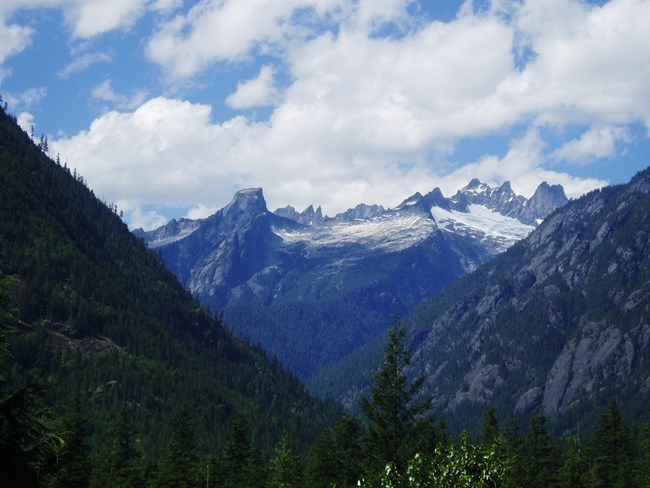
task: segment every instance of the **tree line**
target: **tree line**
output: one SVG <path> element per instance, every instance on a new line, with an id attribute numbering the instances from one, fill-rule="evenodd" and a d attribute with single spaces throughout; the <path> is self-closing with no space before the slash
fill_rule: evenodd
<path id="1" fill-rule="evenodd" d="M 492 407 L 484 414 L 481 439 L 470 440 L 466 431 L 453 438 L 447 431 L 444 420 L 431 413 L 432 399 L 422 395 L 422 376 L 411 381 L 406 376 L 411 354 L 404 344 L 405 326 L 396 318 L 389 332 L 384 358 L 368 395 L 360 397 L 361 418 L 346 415 L 324 432 L 306 452 L 298 450 L 289 435 L 281 438 L 270 457 L 264 457 L 251 434 L 250 419 L 245 415 L 235 415 L 229 424 L 226 443 L 219 452 L 208 452 L 197 445 L 195 427 L 197 421 L 190 401 L 181 405 L 174 413 L 168 426 L 171 435 L 154 464 L 143 464 L 141 437 L 146 435 L 133 420 L 129 404 L 118 409 L 108 427 L 103 445 L 91 453 L 84 417 L 89 408 L 76 394 L 65 412 L 58 415 L 44 404 L 44 389 L 37 387 L 12 388 L 5 379 L 12 360 L 7 337 L 16 318 L 10 299 L 10 279 L 0 281 L 0 309 L 2 369 L 0 389 L 0 457 L 3 486 L 92 487 L 354 487 L 574 487 L 650 487 L 650 423 L 633 430 L 622 417 L 617 401 L 611 400 L 592 434 L 585 437 L 571 436 L 556 441 L 547 433 L 547 418 L 541 410 L 523 430 L 515 419 L 501 426 Z"/>

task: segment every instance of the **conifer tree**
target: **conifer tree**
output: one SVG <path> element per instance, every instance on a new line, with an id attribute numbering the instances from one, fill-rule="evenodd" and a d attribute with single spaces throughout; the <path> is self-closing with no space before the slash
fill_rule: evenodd
<path id="1" fill-rule="evenodd" d="M 557 486 L 558 482 L 558 472 L 561 461 L 558 447 L 553 443 L 548 433 L 546 424 L 547 418 L 542 410 L 539 414 L 530 420 L 528 433 L 526 435 L 519 460 L 522 464 L 520 469 L 523 473 L 523 486 L 534 488 L 551 488 Z"/>
<path id="2" fill-rule="evenodd" d="M 404 344 L 404 340 L 406 332 L 404 324 L 394 315 L 382 364 L 375 375 L 375 385 L 371 387 L 371 398 L 362 397 L 360 403 L 361 409 L 366 419 L 365 456 L 369 464 L 368 474 L 372 475 L 382 471 L 387 464 L 393 464 L 398 471 L 403 471 L 407 461 L 416 453 L 421 443 L 421 432 L 431 433 L 431 418 L 426 416 L 431 408 L 432 402 L 431 398 L 426 398 L 418 402 L 416 400 L 421 391 L 424 380 L 423 375 L 409 384 L 404 370 L 410 365 L 411 354 Z"/>
<path id="3" fill-rule="evenodd" d="M 482 440 L 484 445 L 492 445 L 497 443 L 499 439 L 500 435 L 499 429 L 500 430 L 498 421 L 496 417 L 496 409 L 493 407 L 489 408 L 484 417 L 483 430 Z"/>
<path id="4" fill-rule="evenodd" d="M 42 402 L 46 391 L 40 386 L 29 386 L 14 390 L 9 389 L 6 374 L 9 356 L 8 341 L 8 327 L 16 321 L 16 315 L 11 306 L 10 277 L 0 276 L 0 482 L 10 487 L 27 487 L 38 486 L 41 479 L 53 472 L 57 452 L 60 447 L 60 438 L 54 434 L 51 424 L 51 415 Z"/>
<path id="5" fill-rule="evenodd" d="M 284 436 L 280 442 L 276 449 L 275 457 L 271 460 L 269 468 L 269 479 L 267 485 L 270 488 L 299 488 L 303 487 L 303 483 L 302 468 L 299 456 L 294 451 L 291 447 L 287 436 Z"/>
<path id="6" fill-rule="evenodd" d="M 334 428 L 333 438 L 337 467 L 337 475 L 338 481 L 336 485 L 342 488 L 356 486 L 357 482 L 360 478 L 362 473 L 362 458 L 363 454 L 361 442 L 362 430 L 362 426 L 357 418 L 350 416 L 345 416 Z"/>
<path id="7" fill-rule="evenodd" d="M 121 407 L 118 412 L 118 416 L 111 428 L 109 443 L 105 454 L 99 466 L 93 475 L 91 486 L 115 488 L 138 487 L 141 483 L 136 466 L 136 452 L 134 444 L 135 431 L 131 417 L 126 407 Z"/>
<path id="8" fill-rule="evenodd" d="M 596 429 L 592 437 L 591 448 L 593 465 L 592 472 L 595 487 L 600 488 L 608 487 L 612 488 L 633 486 L 632 443 L 630 430 L 622 418 L 618 404 L 615 400 L 611 400 L 608 405 L 607 410 L 600 418 Z"/>
<path id="9" fill-rule="evenodd" d="M 562 488 L 586 488 L 592 485 L 589 475 L 589 465 L 588 460 L 585 456 L 583 450 L 580 440 L 576 437 L 571 440 L 571 446 L 564 457 L 564 462 L 559 472 L 559 486 Z"/>
<path id="10" fill-rule="evenodd" d="M 174 413 L 172 419 L 172 436 L 170 442 L 165 451 L 159 467 L 156 484 L 158 487 L 181 488 L 188 488 L 199 486 L 198 479 L 198 468 L 194 446 L 194 432 L 193 421 L 188 404 L 182 404 Z"/>
<path id="11" fill-rule="evenodd" d="M 75 393 L 71 402 L 68 412 L 63 419 L 64 432 L 62 434 L 62 438 L 64 443 L 58 458 L 58 470 L 54 478 L 53 485 L 62 487 L 77 488 L 87 487 L 90 481 L 91 473 L 91 466 L 89 458 L 89 449 L 85 437 L 86 436 L 83 419 L 81 413 L 81 403 L 79 394 Z"/>
<path id="12" fill-rule="evenodd" d="M 340 486 L 335 482 L 338 478 L 338 466 L 333 437 L 331 431 L 327 431 L 319 437 L 311 448 L 306 469 L 306 478 L 309 486 L 316 488 L 327 488 L 333 485 Z"/>
<path id="13" fill-rule="evenodd" d="M 232 421 L 230 427 L 229 440 L 224 450 L 223 459 L 224 478 L 223 483 L 224 487 L 252 486 L 252 481 L 253 467 L 251 464 L 252 450 L 250 436 L 250 431 L 247 420 L 244 416 L 238 415 Z"/>

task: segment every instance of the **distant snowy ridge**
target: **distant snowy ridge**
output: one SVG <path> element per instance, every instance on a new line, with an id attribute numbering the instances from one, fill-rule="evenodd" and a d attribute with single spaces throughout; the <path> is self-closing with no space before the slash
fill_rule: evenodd
<path id="1" fill-rule="evenodd" d="M 154 247 L 169 268 L 193 294 L 214 312 L 223 313 L 234 330 L 262 346 L 303 379 L 308 378 L 377 335 L 387 326 L 391 312 L 408 313 L 414 306 L 465 274 L 476 269 L 530 233 L 536 221 L 545 218 L 565 197 L 561 188 L 541 185 L 532 199 L 517 196 L 507 183 L 495 188 L 475 180 L 448 199 L 438 187 L 427 194 L 415 193 L 394 208 L 361 204 L 332 218 L 323 216 L 321 208 L 310 205 L 302 213 L 289 206 L 274 212 L 268 210 L 261 187 L 238 191 L 228 205 L 200 222 L 181 218 L 151 232 L 137 231 L 150 247 Z M 302 337 L 300 350 L 294 348 L 296 336 Z"/>

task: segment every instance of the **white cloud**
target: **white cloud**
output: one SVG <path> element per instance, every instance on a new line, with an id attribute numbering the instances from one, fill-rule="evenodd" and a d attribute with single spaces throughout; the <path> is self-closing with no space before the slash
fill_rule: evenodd
<path id="1" fill-rule="evenodd" d="M 124 204 L 125 208 L 127 208 L 127 212 L 125 214 L 125 218 L 128 222 L 130 228 L 133 229 L 142 228 L 146 230 L 154 229 L 166 224 L 169 220 L 157 212 L 152 210 L 144 210 L 136 206 L 130 209 L 128 204 Z"/>
<path id="2" fill-rule="evenodd" d="M 0 67 L 4 63 L 6 59 L 22 51 L 30 44 L 34 31 L 33 29 L 27 26 L 22 26 L 15 24 L 7 25 L 0 14 Z M 0 83 L 2 83 L 2 78 L 9 72 L 6 70 L 0 70 Z"/>
<path id="3" fill-rule="evenodd" d="M 96 99 L 113 104 L 116 108 L 130 110 L 135 109 L 143 103 L 147 96 L 146 90 L 138 90 L 130 97 L 126 95 L 116 93 L 113 89 L 111 79 L 107 79 L 103 82 L 92 89 L 92 96 Z"/>
<path id="4" fill-rule="evenodd" d="M 186 217 L 190 219 L 200 219 L 205 218 L 215 213 L 220 208 L 214 205 L 209 206 L 202 204 L 198 204 L 191 208 L 187 213 Z"/>
<path id="5" fill-rule="evenodd" d="M 498 185 L 510 180 L 514 192 L 529 198 L 533 194 L 539 184 L 544 181 L 550 184 L 560 184 L 564 187 L 566 195 L 570 198 L 578 197 L 589 191 L 607 185 L 606 181 L 593 178 L 581 178 L 573 177 L 565 172 L 549 170 L 544 167 L 546 157 L 544 152 L 547 146 L 537 129 L 532 128 L 520 138 L 516 139 L 511 142 L 510 150 L 503 157 L 491 156 L 485 156 L 475 163 L 469 164 L 441 178 L 440 187 L 446 195 L 450 195 L 463 186 L 472 178 L 478 178 L 482 181 L 492 185 Z"/>
<path id="6" fill-rule="evenodd" d="M 128 28 L 144 13 L 147 0 L 110 0 L 110 8 L 105 0 L 75 0 L 69 9 L 64 10 L 66 18 L 73 28 L 73 35 L 78 38 L 90 38 L 118 28 Z"/>
<path id="7" fill-rule="evenodd" d="M 554 151 L 551 155 L 552 159 L 582 165 L 590 163 L 600 158 L 617 156 L 617 147 L 622 143 L 629 143 L 632 139 L 628 129 L 620 127 L 607 127 L 592 129 L 584 133 L 578 138 L 570 141 L 560 148 Z"/>
<path id="8" fill-rule="evenodd" d="M 261 68 L 258 77 L 241 83 L 227 101 L 234 109 L 276 104 L 268 122 L 254 122 L 242 116 L 214 124 L 209 106 L 165 98 L 155 98 L 126 113 L 110 112 L 95 120 L 89 130 L 50 145 L 75 163 L 93 187 L 139 206 L 145 203 L 195 208 L 192 215 L 227 204 L 236 189 L 262 185 L 270 206 L 322 204 L 325 212 L 332 214 L 363 201 L 393 206 L 407 194 L 440 186 L 451 193 L 475 176 L 495 184 L 510 179 L 516 191 L 529 197 L 541 180 L 563 184 L 571 197 L 605 183 L 601 180 L 574 178 L 551 164 L 558 159 L 581 164 L 595 157 L 612 157 L 630 141 L 626 124 L 650 121 L 650 43 L 646 42 L 650 15 L 649 0 L 613 0 L 599 7 L 576 0 L 534 0 L 494 2 L 492 10 L 479 11 L 470 2 L 449 22 L 418 23 L 407 17 L 408 0 L 347 1 L 343 0 L 201 0 L 188 11 L 162 23 L 146 45 L 149 59 L 162 66 L 172 81 L 184 80 L 221 61 L 251 60 L 252 53 L 262 52 L 291 79 L 278 98 L 277 82 L 270 64 Z M 487 135 L 504 135 L 515 126 L 526 135 L 513 141 L 506 155 L 488 155 L 458 170 L 446 159 L 460 141 Z M 550 130 L 555 134 L 576 124 L 594 128 L 555 151 L 542 136 Z M 109 80 L 94 90 L 95 96 L 124 110 L 135 108 L 136 100 L 114 92 Z M 381 37 L 376 29 L 391 23 L 399 27 L 399 36 Z M 297 17 L 307 10 L 307 18 L 329 19 L 333 29 Z M 515 56 L 523 50 L 534 52 L 524 63 Z"/>
<path id="9" fill-rule="evenodd" d="M 231 107 L 237 109 L 244 109 L 274 105 L 279 99 L 279 93 L 277 89 L 274 85 L 274 70 L 272 66 L 267 65 L 262 67 L 259 74 L 256 78 L 239 83 L 235 92 L 226 98 L 226 103 Z"/>
<path id="10" fill-rule="evenodd" d="M 87 53 L 80 56 L 74 60 L 56 73 L 59 78 L 65 79 L 86 69 L 94 64 L 102 62 L 109 62 L 112 60 L 112 56 L 105 52 L 97 52 L 93 53 Z"/>
<path id="11" fill-rule="evenodd" d="M 270 50 L 277 43 L 283 44 L 294 35 L 302 32 L 301 26 L 296 26 L 292 21 L 292 15 L 298 9 L 313 9 L 316 14 L 323 15 L 340 6 L 346 0 L 251 0 L 247 1 L 227 0 L 202 0 L 192 7 L 186 15 L 178 15 L 162 25 L 149 41 L 146 52 L 151 60 L 163 66 L 172 79 L 180 79 L 193 76 L 210 64 L 221 61 L 236 61 L 246 58 L 252 49 L 259 46 L 261 50 Z"/>
<path id="12" fill-rule="evenodd" d="M 169 11 L 177 9 L 181 7 L 183 3 L 183 0 L 154 0 L 149 6 L 150 9 L 154 11 Z"/>
<path id="13" fill-rule="evenodd" d="M 650 103 L 650 70 L 646 68 L 650 57 L 650 43 L 648 39 L 648 26 L 650 22 L 650 3 L 646 0 L 612 0 L 601 7 L 593 6 L 574 0 L 528 0 L 520 5 L 516 19 L 516 26 L 522 37 L 538 55 L 521 73 L 515 73 L 502 84 L 500 96 L 502 102 L 513 102 L 504 107 L 511 107 L 521 112 L 534 114 L 540 122 L 554 124 L 585 123 L 617 124 L 647 120 Z"/>
<path id="14" fill-rule="evenodd" d="M 19 114 L 17 118 L 18 125 L 26 132 L 29 134 L 31 132 L 31 128 L 36 126 L 34 117 L 31 113 L 23 111 Z"/>

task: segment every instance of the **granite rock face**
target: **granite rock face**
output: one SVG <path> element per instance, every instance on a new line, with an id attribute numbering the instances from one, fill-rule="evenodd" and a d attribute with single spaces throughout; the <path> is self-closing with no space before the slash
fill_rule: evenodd
<path id="1" fill-rule="evenodd" d="M 446 198 L 438 187 L 425 195 L 416 193 L 391 210 L 378 205 L 361 204 L 331 218 L 323 215 L 321 208 L 310 205 L 302 213 L 289 206 L 270 212 L 260 187 L 238 191 L 230 204 L 206 219 L 173 221 L 153 232 L 135 232 L 158 251 L 166 264 L 201 302 L 217 313 L 223 313 L 233 330 L 259 343 L 304 379 L 346 355 L 383 331 L 388 324 L 393 306 L 403 314 L 459 277 L 475 269 L 529 234 L 536 227 L 511 216 L 521 213 L 526 199 L 515 195 L 507 182 L 496 190 L 476 180 L 454 197 Z"/>
<path id="2" fill-rule="evenodd" d="M 650 400 L 650 170 L 639 174 L 628 184 L 595 191 L 555 211 L 528 237 L 470 275 L 458 281 L 443 295 L 424 304 L 410 319 L 414 331 L 412 343 L 415 347 L 412 367 L 414 371 L 436 371 L 435 378 L 428 375 L 427 388 L 438 400 L 438 407 L 449 412 L 475 407 L 478 412 L 494 404 L 509 415 L 530 415 L 543 405 L 547 413 L 552 414 L 607 401 L 608 394 L 638 404 Z"/>

